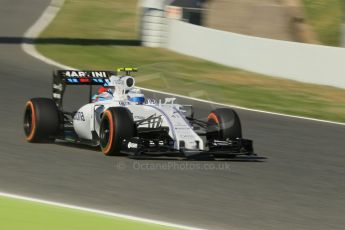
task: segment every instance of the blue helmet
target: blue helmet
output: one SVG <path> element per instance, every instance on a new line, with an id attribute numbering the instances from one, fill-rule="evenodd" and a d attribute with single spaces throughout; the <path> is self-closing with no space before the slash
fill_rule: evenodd
<path id="1" fill-rule="evenodd" d="M 128 95 L 127 97 L 129 101 L 134 103 L 137 104 L 143 104 L 145 102 L 145 98 L 140 89 L 132 89 L 128 92 L 127 96 Z"/>

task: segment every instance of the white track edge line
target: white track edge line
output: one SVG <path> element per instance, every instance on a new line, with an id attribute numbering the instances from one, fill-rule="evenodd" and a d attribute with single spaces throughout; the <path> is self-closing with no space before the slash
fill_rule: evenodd
<path id="1" fill-rule="evenodd" d="M 65 0 L 52 0 L 48 6 L 37 20 L 24 34 L 24 38 L 29 38 L 33 39 L 38 37 L 43 30 L 51 23 L 57 14 L 60 10 Z M 24 43 L 20 44 L 24 52 L 33 57 L 40 60 L 45 63 L 65 69 L 72 69 L 74 68 L 59 63 L 53 60 L 46 57 L 39 53 L 33 44 L 28 44 L 24 42 Z"/>
<path id="2" fill-rule="evenodd" d="M 177 94 L 164 92 L 141 87 L 138 87 L 141 89 L 152 92 L 174 96 L 186 99 L 197 101 L 199 102 L 212 104 L 221 106 L 234 108 L 242 110 L 260 113 L 263 113 L 273 115 L 286 117 L 290 118 L 294 118 L 307 120 L 312 121 L 326 123 L 332 124 L 345 126 L 345 123 L 332 121 L 307 117 L 294 115 L 285 114 L 274 112 L 267 111 L 255 109 L 248 108 L 230 104 L 226 104 L 207 100 L 189 97 L 187 96 Z"/>
<path id="3" fill-rule="evenodd" d="M 177 224 L 175 224 L 167 222 L 155 220 L 129 215 L 118 213 L 89 208 L 74 205 L 58 202 L 40 199 L 25 196 L 7 193 L 5 192 L 0 192 L 0 196 L 8 198 L 16 199 L 26 201 L 58 207 L 81 211 L 108 216 L 125 219 L 133 221 L 136 221 L 145 223 L 159 225 L 169 227 L 182 229 L 189 230 L 202 230 L 204 229 Z"/>

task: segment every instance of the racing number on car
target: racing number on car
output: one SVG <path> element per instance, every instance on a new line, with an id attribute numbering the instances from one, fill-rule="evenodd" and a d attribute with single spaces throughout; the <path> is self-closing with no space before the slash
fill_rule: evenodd
<path id="1" fill-rule="evenodd" d="M 76 112 L 76 113 L 73 118 L 74 120 L 85 121 L 84 115 L 83 112 Z"/>

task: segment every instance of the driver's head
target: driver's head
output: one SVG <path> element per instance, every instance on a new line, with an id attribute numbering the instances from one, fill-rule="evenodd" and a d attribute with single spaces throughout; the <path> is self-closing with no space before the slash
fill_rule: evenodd
<path id="1" fill-rule="evenodd" d="M 97 92 L 99 94 L 103 93 L 107 91 L 107 88 L 103 86 L 99 88 Z"/>
<path id="2" fill-rule="evenodd" d="M 99 88 L 97 92 L 99 94 L 103 94 L 101 93 L 107 92 L 112 94 L 114 92 L 114 88 L 116 87 L 110 86 L 103 86 Z"/>
<path id="3" fill-rule="evenodd" d="M 140 89 L 134 89 L 136 88 L 129 90 L 129 91 L 127 95 L 128 100 L 131 102 L 135 104 L 143 104 L 145 102 L 145 98 L 143 93 L 142 93 Z"/>

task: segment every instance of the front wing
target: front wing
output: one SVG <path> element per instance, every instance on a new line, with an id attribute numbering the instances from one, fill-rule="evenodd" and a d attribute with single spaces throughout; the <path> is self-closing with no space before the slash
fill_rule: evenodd
<path id="1" fill-rule="evenodd" d="M 241 139 L 239 138 L 234 140 L 220 141 L 215 140 L 207 143 L 207 150 L 189 150 L 184 148 L 174 149 L 174 145 L 172 140 L 155 140 L 137 137 L 122 141 L 122 152 L 131 156 L 135 157 L 156 156 L 172 156 L 190 158 L 204 158 L 202 157 L 211 158 L 231 158 L 240 155 L 255 155 L 253 148 L 253 141 L 246 139 Z"/>

